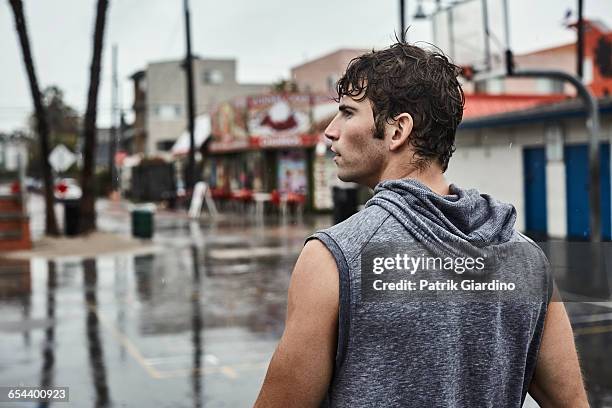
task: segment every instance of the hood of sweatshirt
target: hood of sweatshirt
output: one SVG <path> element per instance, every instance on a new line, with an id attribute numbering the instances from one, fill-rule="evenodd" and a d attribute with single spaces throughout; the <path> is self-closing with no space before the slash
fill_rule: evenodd
<path id="1" fill-rule="evenodd" d="M 516 219 L 516 210 L 512 205 L 498 201 L 486 194 L 480 194 L 476 189 L 462 189 L 454 184 L 450 185 L 450 195 L 439 195 L 420 182 L 412 179 L 382 181 L 374 188 L 375 195 L 367 202 L 366 206 L 376 205 L 385 209 L 405 227 L 417 241 L 437 253 L 443 253 L 456 256 L 479 256 L 487 247 L 508 242 L 512 236 Z"/>

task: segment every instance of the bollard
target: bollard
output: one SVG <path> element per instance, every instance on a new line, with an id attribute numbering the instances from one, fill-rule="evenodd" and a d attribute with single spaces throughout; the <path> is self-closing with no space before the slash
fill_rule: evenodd
<path id="1" fill-rule="evenodd" d="M 132 236 L 136 238 L 146 239 L 150 239 L 153 237 L 154 229 L 154 216 L 155 208 L 154 204 L 144 204 L 133 207 L 131 211 Z"/>

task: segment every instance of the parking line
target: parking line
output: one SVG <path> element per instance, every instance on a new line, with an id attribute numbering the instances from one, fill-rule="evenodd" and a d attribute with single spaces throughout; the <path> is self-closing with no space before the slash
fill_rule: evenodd
<path id="1" fill-rule="evenodd" d="M 268 361 L 263 361 L 261 362 L 241 363 L 229 365 L 209 367 L 206 367 L 198 369 L 191 368 L 187 369 L 171 370 L 165 370 L 160 373 L 161 378 L 167 378 L 182 377 L 195 374 L 205 375 L 218 374 L 220 373 L 229 378 L 234 379 L 238 377 L 240 371 L 257 370 L 268 368 Z"/>
<path id="2" fill-rule="evenodd" d="M 158 379 L 162 378 L 160 372 L 148 363 L 138 349 L 130 339 L 121 332 L 117 327 L 98 311 L 96 307 L 91 305 L 87 305 L 90 310 L 95 313 L 98 319 L 106 328 L 110 330 L 115 339 L 126 348 L 128 352 L 145 370 L 151 378 Z"/>
<path id="3" fill-rule="evenodd" d="M 583 335 L 588 335 L 605 333 L 612 332 L 612 325 L 601 325 L 603 326 L 599 326 L 583 327 L 574 329 L 574 335 L 575 337 Z"/>
<path id="4" fill-rule="evenodd" d="M 570 321 L 575 324 L 578 323 L 589 323 L 605 321 L 612 321 L 612 313 L 599 313 L 601 314 L 581 315 L 576 316 L 570 318 Z"/>
<path id="5" fill-rule="evenodd" d="M 238 371 L 267 368 L 269 361 L 242 363 L 219 366 L 210 366 L 199 369 L 192 369 L 166 370 L 160 371 L 150 364 L 151 360 L 154 364 L 157 359 L 145 359 L 135 344 L 124 334 L 94 306 L 88 305 L 88 308 L 95 314 L 102 325 L 107 328 L 119 343 L 125 347 L 128 352 L 147 373 L 151 378 L 158 379 L 165 379 L 184 376 L 192 374 L 207 375 L 220 373 L 231 379 L 235 379 L 239 377 Z M 213 364 L 218 364 L 216 357 L 211 355 L 206 355 L 205 360 Z M 214 358 L 215 362 L 209 361 L 210 356 Z"/>

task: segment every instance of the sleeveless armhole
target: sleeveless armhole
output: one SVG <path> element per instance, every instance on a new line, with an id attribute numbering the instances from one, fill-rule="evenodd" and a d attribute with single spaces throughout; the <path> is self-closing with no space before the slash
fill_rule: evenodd
<path id="1" fill-rule="evenodd" d="M 339 274 L 339 305 L 337 349 L 334 367 L 334 373 L 338 372 L 343 362 L 346 352 L 349 337 L 348 335 L 350 323 L 350 309 L 351 301 L 349 271 L 348 264 L 342 251 L 339 246 L 333 238 L 324 232 L 318 232 L 306 238 L 306 242 L 312 239 L 316 239 L 323 243 L 332 255 L 336 263 Z"/>

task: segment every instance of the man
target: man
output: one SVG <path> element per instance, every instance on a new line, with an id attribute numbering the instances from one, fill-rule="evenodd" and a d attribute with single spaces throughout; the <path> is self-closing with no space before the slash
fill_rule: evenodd
<path id="1" fill-rule="evenodd" d="M 384 50 L 365 54 L 353 60 L 338 85 L 339 112 L 326 129 L 340 180 L 359 183 L 374 189 L 375 194 L 364 210 L 343 222 L 309 237 L 293 271 L 288 296 L 288 309 L 285 330 L 270 365 L 255 407 L 315 407 L 321 405 L 339 407 L 520 407 L 528 391 L 544 407 L 588 407 L 568 317 L 561 302 L 551 302 L 552 285 L 544 255 L 531 240 L 515 231 L 516 209 L 473 190 L 465 190 L 447 183 L 443 175 L 453 152 L 456 129 L 462 118 L 464 96 L 457 78 L 458 69 L 441 54 L 400 42 Z M 540 285 L 545 294 L 540 298 L 468 301 L 452 297 L 435 301 L 412 298 L 376 298 L 366 284 L 366 246 L 374 244 L 384 249 L 398 243 L 438 253 L 474 254 L 522 245 L 523 255 L 508 259 L 496 258 L 505 267 L 492 272 L 511 280 Z M 489 275 L 480 275 L 471 281 L 481 281 Z"/>

